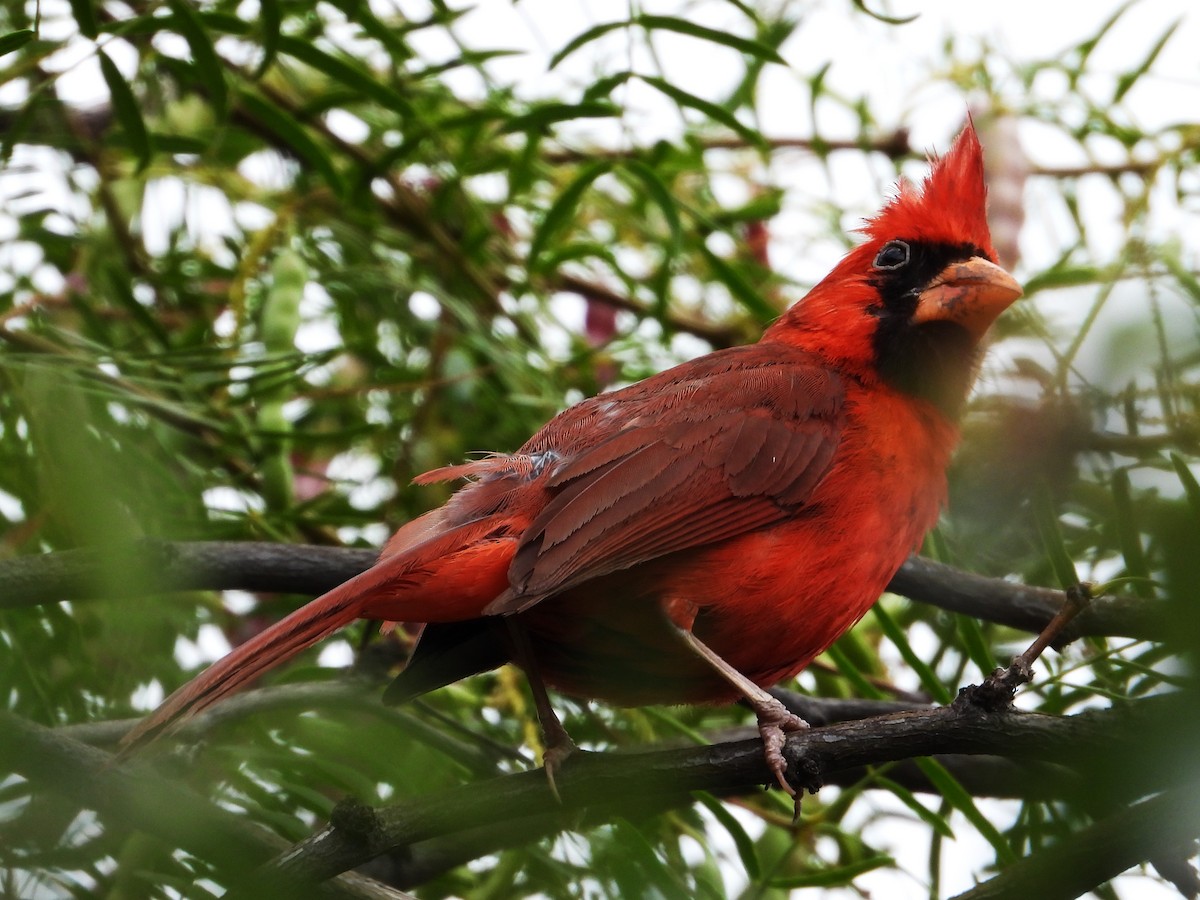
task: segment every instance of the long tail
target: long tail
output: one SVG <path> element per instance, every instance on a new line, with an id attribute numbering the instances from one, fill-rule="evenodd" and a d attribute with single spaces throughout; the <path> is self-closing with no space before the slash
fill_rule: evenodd
<path id="1" fill-rule="evenodd" d="M 177 690 L 123 738 L 117 759 L 124 758 L 269 670 L 358 618 L 413 622 L 450 622 L 474 619 L 508 585 L 507 572 L 516 542 L 496 520 L 480 519 L 455 527 L 441 527 L 437 517 L 424 522 L 418 518 L 395 536 L 376 565 L 297 610 L 231 652 Z"/>
<path id="2" fill-rule="evenodd" d="M 177 728 L 192 716 L 243 686 L 268 670 L 284 662 L 360 616 L 363 605 L 363 581 L 375 572 L 368 570 L 302 607 L 239 646 L 173 693 L 152 713 L 141 721 L 122 739 L 118 758 L 124 758 L 164 734 Z"/>

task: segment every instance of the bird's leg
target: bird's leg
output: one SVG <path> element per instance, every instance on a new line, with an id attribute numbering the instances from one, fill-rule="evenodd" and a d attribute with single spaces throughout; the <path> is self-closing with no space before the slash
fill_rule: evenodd
<path id="1" fill-rule="evenodd" d="M 787 733 L 803 730 L 809 727 L 808 723 L 790 711 L 777 699 L 753 682 L 702 642 L 689 630 L 679 628 L 679 634 L 692 650 L 741 693 L 757 716 L 758 726 L 764 745 L 766 761 L 778 784 L 791 796 L 795 798 L 797 816 L 799 812 L 800 796 L 786 778 L 787 763 L 782 753 Z"/>
<path id="2" fill-rule="evenodd" d="M 513 645 L 515 659 L 525 673 L 533 698 L 536 712 L 542 731 L 544 744 L 543 763 L 549 786 L 556 799 L 561 800 L 555 778 L 557 772 L 568 757 L 578 749 L 558 717 L 550 702 L 547 690 L 536 664 L 526 630 L 514 617 L 509 616 L 504 619 Z"/>

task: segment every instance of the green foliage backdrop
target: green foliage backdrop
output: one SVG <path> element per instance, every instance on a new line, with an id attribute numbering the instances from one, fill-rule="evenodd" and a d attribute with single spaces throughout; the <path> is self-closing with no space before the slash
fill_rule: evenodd
<path id="1" fill-rule="evenodd" d="M 853 3 L 731 3 L 667 9 L 612 4 L 601 23 L 548 50 L 550 67 L 585 73 L 544 90 L 504 80 L 505 44 L 467 43 L 458 30 L 471 5 L 285 1 L 68 2 L 6 4 L 0 24 L 0 702 L 16 721 L 110 747 L 115 733 L 94 724 L 129 717 L 193 675 L 219 632 L 233 643 L 307 599 L 280 592 L 163 591 L 156 579 L 164 558 L 136 541 L 257 541 L 377 547 L 391 529 L 445 499 L 443 488 L 406 488 L 413 475 L 482 450 L 511 450 L 563 405 L 712 348 L 751 340 L 822 271 L 789 264 L 809 251 L 830 261 L 899 173 L 923 171 L 905 116 L 827 85 L 846 49 L 799 61 L 787 52 L 817 10 L 905 39 L 905 26 Z M 1037 586 L 1113 581 L 1118 623 L 1043 659 L 1020 707 L 1053 716 L 1133 708 L 1150 695 L 1193 691 L 1200 528 L 1196 240 L 1163 240 L 1162 215 L 1195 225 L 1200 124 L 1192 110 L 1161 129 L 1141 126 L 1136 103 L 1175 27 L 1122 53 L 1124 68 L 1093 64 L 1141 7 L 1133 3 L 1056 56 L 1020 60 L 950 40 L 928 83 L 973 106 L 989 153 L 998 244 L 1029 295 L 999 325 L 995 353 L 967 417 L 949 511 L 925 553 L 961 569 Z M 1186 796 L 1200 772 L 1162 750 L 1194 741 L 1194 722 L 1169 737 L 1150 728 L 1110 738 L 1142 745 L 1148 779 L 1089 768 L 1093 746 L 1080 746 L 1078 765 L 957 768 L 962 759 L 874 767 L 808 798 L 798 824 L 778 792 L 629 805 L 592 820 L 545 814 L 451 835 L 406 870 L 403 854 L 366 872 L 424 896 L 777 897 L 807 887 L 824 896 L 949 896 L 979 879 L 1017 896 L 1022 857 L 1061 873 L 1073 839 L 1101 858 L 1111 849 L 1093 830 L 1140 798 Z M 339 666 L 318 666 L 320 647 L 266 681 L 261 703 L 144 764 L 225 812 L 298 842 L 346 804 L 396 804 L 533 766 L 539 737 L 522 681 L 506 670 L 447 688 L 400 713 L 377 706 L 386 671 L 404 658 L 405 632 L 382 639 L 371 625 L 345 636 L 360 663 L 352 693 Z M 22 766 L 16 730 L 0 748 L 0 892 L 5 896 L 212 896 L 234 881 L 240 831 L 208 853 L 148 829 L 139 812 L 115 813 L 73 777 Z M 1025 645 L 1025 632 L 891 594 L 800 681 L 815 696 L 944 703 Z M 741 708 L 616 710 L 561 700 L 568 730 L 591 750 L 705 742 L 749 720 Z M 1109 872 L 1081 886 L 1107 898 L 1187 889 L 1196 827 L 1118 867 L 1155 862 L 1105 887 Z M 16 562 L 74 548 L 92 548 L 100 562 L 86 588 L 30 601 Z M 765 131 L 760 86 L 773 69 L 790 71 L 808 101 L 804 132 Z M 662 41 L 735 62 L 737 76 L 718 93 L 699 91 L 658 56 Z M 81 106 L 58 89 L 73 68 L 93 71 L 108 100 Z M 1040 135 L 1082 162 L 1056 169 L 1029 161 L 1018 138 Z M 1055 238 L 1021 257 L 1024 196 Z M 863 176 L 857 206 L 826 190 L 850 164 Z M 644 109 L 668 111 L 671 137 L 638 139 Z M 807 197 L 780 176 L 790 158 L 817 174 Z M 1014 739 L 1009 757 L 1038 757 Z"/>

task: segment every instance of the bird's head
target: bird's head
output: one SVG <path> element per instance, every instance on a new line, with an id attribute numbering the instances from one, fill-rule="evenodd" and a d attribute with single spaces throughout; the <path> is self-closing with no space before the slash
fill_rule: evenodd
<path id="1" fill-rule="evenodd" d="M 862 228 L 868 239 L 849 253 L 807 296 L 793 306 L 767 332 L 763 339 L 785 341 L 812 351 L 850 375 L 868 382 L 882 382 L 899 391 L 927 401 L 953 419 L 959 413 L 978 367 L 982 338 L 991 324 L 1022 293 L 1019 284 L 997 264 L 986 217 L 986 188 L 981 144 L 969 122 L 948 153 L 936 162 L 920 189 L 902 180 L 896 196 Z"/>

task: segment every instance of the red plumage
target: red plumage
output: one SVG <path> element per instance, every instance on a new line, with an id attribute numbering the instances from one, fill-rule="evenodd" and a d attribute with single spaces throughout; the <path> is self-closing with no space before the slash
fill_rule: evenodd
<path id="1" fill-rule="evenodd" d="M 446 504 L 399 529 L 371 569 L 302 608 L 237 649 L 174 694 L 127 738 L 127 747 L 142 743 L 356 618 L 431 623 L 417 650 L 405 696 L 497 663 L 513 654 L 500 620 L 510 616 L 528 638 L 522 662 L 554 688 L 620 703 L 725 701 L 748 695 L 767 731 L 794 728 L 757 690 L 798 672 L 863 615 L 936 519 L 946 496 L 945 469 L 958 436 L 954 419 L 973 378 L 983 332 L 1021 290 L 995 263 L 986 220 L 981 147 L 970 125 L 919 189 L 908 184 L 863 228 L 866 238 L 753 345 L 711 353 L 626 388 L 585 401 L 555 417 L 515 454 L 493 456 L 419 476 L 418 483 L 470 477 Z"/>

